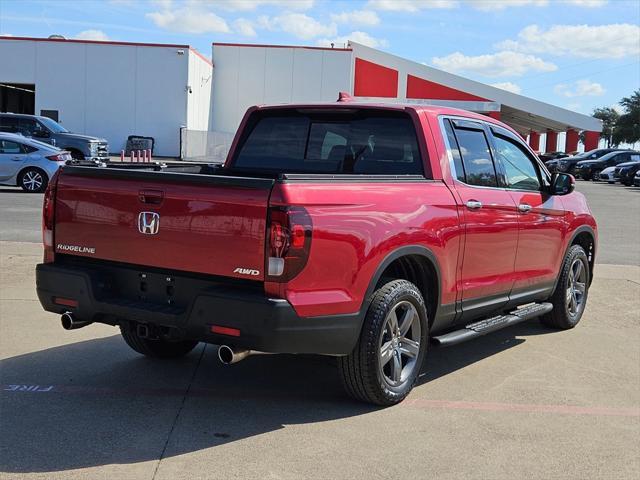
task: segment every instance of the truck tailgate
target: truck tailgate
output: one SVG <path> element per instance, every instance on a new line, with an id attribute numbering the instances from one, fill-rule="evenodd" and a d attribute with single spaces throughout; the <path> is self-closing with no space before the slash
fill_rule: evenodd
<path id="1" fill-rule="evenodd" d="M 55 244 L 57 253 L 85 256 L 91 258 L 166 269 L 258 280 L 264 280 L 265 232 L 269 197 L 274 181 L 266 179 L 111 169 L 84 167 L 65 167 L 59 178 L 56 197 Z"/>

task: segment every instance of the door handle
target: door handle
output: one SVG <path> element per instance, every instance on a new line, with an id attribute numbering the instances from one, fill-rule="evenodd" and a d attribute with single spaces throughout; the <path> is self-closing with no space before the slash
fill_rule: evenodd
<path id="1" fill-rule="evenodd" d="M 532 206 L 528 204 L 524 203 L 520 204 L 519 203 L 518 210 L 522 213 L 528 213 L 532 208 Z"/>
<path id="2" fill-rule="evenodd" d="M 480 209 L 482 207 L 482 203 L 480 201 L 474 200 L 470 200 L 466 202 L 467 209 L 468 208 L 474 210 Z"/>
<path id="3" fill-rule="evenodd" d="M 19 161 L 23 160 L 23 157 L 12 157 L 12 159 L 10 160 L 15 161 Z"/>

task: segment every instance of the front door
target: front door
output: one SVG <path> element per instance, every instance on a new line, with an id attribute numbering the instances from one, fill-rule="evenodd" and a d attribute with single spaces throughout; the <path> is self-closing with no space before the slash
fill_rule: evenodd
<path id="1" fill-rule="evenodd" d="M 492 139 L 499 175 L 518 210 L 519 225 L 518 244 L 515 266 L 515 279 L 511 296 L 511 300 L 517 304 L 519 298 L 528 299 L 538 294 L 543 299 L 553 288 L 564 255 L 563 242 L 565 223 L 565 211 L 560 197 L 550 195 L 545 185 L 548 180 L 544 177 L 538 162 L 523 144 L 515 135 L 505 129 L 492 127 Z"/>
<path id="2" fill-rule="evenodd" d="M 515 202 L 507 190 L 498 186 L 498 179 L 493 159 L 487 139 L 487 133 L 482 123 L 473 121 L 452 119 L 444 121 L 448 147 L 454 160 L 453 165 L 456 191 L 460 205 L 465 229 L 465 243 L 459 289 L 462 293 L 462 305 L 463 319 L 485 315 L 507 303 L 514 281 L 514 267 L 518 237 L 518 215 Z"/>

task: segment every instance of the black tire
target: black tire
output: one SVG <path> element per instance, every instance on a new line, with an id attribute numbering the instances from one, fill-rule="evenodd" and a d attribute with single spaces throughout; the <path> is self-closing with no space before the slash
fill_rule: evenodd
<path id="1" fill-rule="evenodd" d="M 557 329 L 570 329 L 576 326 L 582 317 L 587 302 L 590 280 L 590 272 L 588 259 L 585 250 L 579 245 L 573 245 L 566 254 L 555 291 L 549 300 L 553 305 L 553 310 L 549 313 L 541 317 L 541 322 L 546 326 Z M 572 314 L 572 309 L 568 298 L 569 284 L 572 274 L 572 270 L 577 262 L 581 262 L 584 273 L 584 292 L 581 298 L 579 307 Z"/>
<path id="2" fill-rule="evenodd" d="M 39 193 L 44 192 L 48 184 L 49 179 L 47 174 L 41 169 L 34 167 L 29 167 L 21 171 L 18 178 L 18 184 L 25 192 L 32 193 Z"/>
<path id="3" fill-rule="evenodd" d="M 76 149 L 72 148 L 66 148 L 62 150 L 64 150 L 68 151 L 73 159 L 76 160 L 84 160 L 85 158 L 84 154 L 80 151 Z"/>
<path id="4" fill-rule="evenodd" d="M 190 340 L 184 340 L 172 341 L 164 339 L 150 339 L 140 337 L 137 333 L 135 324 L 128 322 L 120 325 L 120 329 L 122 336 L 127 344 L 135 351 L 143 355 L 154 358 L 178 358 L 184 356 L 193 350 L 199 342 Z"/>
<path id="5" fill-rule="evenodd" d="M 366 315 L 360 337 L 351 354 L 338 358 L 338 366 L 342 382 L 347 393 L 355 399 L 378 405 L 387 406 L 399 403 L 409 394 L 416 382 L 424 360 L 428 342 L 428 320 L 424 299 L 416 286 L 405 280 L 391 280 L 376 290 Z M 406 308 L 409 312 L 412 305 L 418 318 L 413 315 L 412 325 L 404 335 L 420 338 L 416 356 L 404 358 L 407 363 L 403 365 L 402 354 L 397 352 L 402 350 L 402 343 L 397 343 L 396 352 L 402 376 L 405 369 L 412 361 L 412 367 L 404 380 L 400 379 L 398 385 L 391 385 L 385 375 L 384 370 L 387 364 L 380 360 L 382 342 L 388 333 L 387 326 L 388 315 L 399 308 Z M 396 357 L 392 354 L 386 362 L 395 364 Z M 388 350 L 393 351 L 391 345 Z M 390 345 L 390 340 L 385 344 Z"/>

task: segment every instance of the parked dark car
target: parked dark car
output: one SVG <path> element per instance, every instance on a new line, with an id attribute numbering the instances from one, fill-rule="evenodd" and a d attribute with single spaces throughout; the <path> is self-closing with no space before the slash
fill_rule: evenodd
<path id="1" fill-rule="evenodd" d="M 75 160 L 91 160 L 109 161 L 109 147 L 106 139 L 82 134 L 72 133 L 57 122 L 47 117 L 23 114 L 0 113 L 0 131 L 8 133 L 14 133 L 46 143 L 53 145 L 70 153 Z"/>
<path id="2" fill-rule="evenodd" d="M 634 177 L 633 184 L 635 186 L 636 186 L 640 187 L 640 170 L 638 171 L 637 171 Z"/>
<path id="3" fill-rule="evenodd" d="M 545 162 L 545 164 L 551 172 L 556 172 L 556 171 L 574 174 L 575 167 L 578 162 L 588 160 L 595 160 L 607 154 L 615 151 L 619 151 L 619 149 L 612 149 L 596 149 L 577 155 L 560 159 L 552 160 Z"/>
<path id="4" fill-rule="evenodd" d="M 557 159 L 569 157 L 569 155 L 568 154 L 563 152 L 558 151 L 556 152 L 549 152 L 539 155 L 539 158 L 544 162 L 546 162 L 552 160 L 557 160 Z"/>
<path id="5" fill-rule="evenodd" d="M 631 161 L 620 164 L 615 168 L 614 175 L 614 179 L 620 181 L 624 185 L 628 186 L 632 186 L 633 184 L 635 174 L 640 170 L 640 154 L 631 154 Z"/>
<path id="6" fill-rule="evenodd" d="M 632 160 L 632 155 L 637 156 L 640 152 L 621 150 L 623 151 L 614 151 L 594 160 L 584 160 L 577 163 L 574 169 L 575 175 L 585 180 L 592 180 L 595 175 L 605 168 L 618 165 Z"/>

